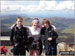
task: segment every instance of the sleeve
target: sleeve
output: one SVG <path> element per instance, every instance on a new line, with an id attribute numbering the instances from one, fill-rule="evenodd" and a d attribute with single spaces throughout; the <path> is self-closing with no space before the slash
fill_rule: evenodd
<path id="1" fill-rule="evenodd" d="M 14 29 L 11 29 L 10 36 L 11 45 L 14 45 L 13 36 L 14 38 Z"/>
<path id="2" fill-rule="evenodd" d="M 39 44 L 39 55 L 43 54 L 42 53 L 42 48 L 43 50 L 42 46 L 42 44 L 43 46 L 41 37 L 40 35 Z"/>
<path id="3" fill-rule="evenodd" d="M 24 44 L 27 51 L 29 52 L 28 45 L 28 33 L 27 28 L 25 28 L 24 33 Z"/>
<path id="4" fill-rule="evenodd" d="M 41 33 L 41 38 L 40 38 L 42 42 L 42 45 L 44 45 L 46 39 L 45 34 L 45 30 L 44 26 L 41 30 L 40 35 Z"/>
<path id="5" fill-rule="evenodd" d="M 41 35 L 45 35 L 45 28 L 42 28 L 40 33 Z"/>
<path id="6" fill-rule="evenodd" d="M 54 25 L 50 25 L 54 28 L 54 31 L 56 31 L 56 27 Z"/>
<path id="7" fill-rule="evenodd" d="M 58 36 L 57 32 L 53 31 L 53 37 L 51 38 L 56 39 Z"/>
<path id="8" fill-rule="evenodd" d="M 16 25 L 17 24 L 13 24 L 10 28 L 11 29 L 13 29 Z"/>
<path id="9" fill-rule="evenodd" d="M 24 28 L 24 41 L 25 45 L 27 45 L 28 39 L 28 33 L 26 28 Z"/>

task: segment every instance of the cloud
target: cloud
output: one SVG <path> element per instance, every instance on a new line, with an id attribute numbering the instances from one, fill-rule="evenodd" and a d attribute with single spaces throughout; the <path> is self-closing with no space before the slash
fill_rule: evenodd
<path id="1" fill-rule="evenodd" d="M 27 11 L 30 12 L 34 11 L 32 12 L 36 11 L 37 7 L 36 5 L 30 5 L 26 6 L 22 6 L 21 8 L 21 12 Z"/>
<path id="2" fill-rule="evenodd" d="M 58 3 L 55 1 L 40 1 L 38 6 L 31 6 L 25 7 L 28 8 L 29 13 L 30 12 L 42 12 L 54 10 L 54 11 L 61 10 L 59 11 L 63 10 L 67 10 L 66 11 L 70 10 L 74 10 L 74 2 L 72 1 L 61 1 Z"/>
<path id="3" fill-rule="evenodd" d="M 31 13 L 32 11 L 33 13 L 36 12 L 42 12 L 46 10 L 53 10 L 55 7 L 56 1 L 51 1 L 53 2 L 49 1 L 41 1 L 40 0 L 39 5 L 31 5 L 24 7 L 24 5 L 21 9 L 21 11 L 25 10 L 23 11 L 27 10 L 25 11 L 29 10 L 27 11 Z"/>
<path id="4" fill-rule="evenodd" d="M 49 10 L 54 10 L 54 9 L 56 6 L 56 1 L 40 1 L 39 5 L 40 9 Z"/>
<path id="5" fill-rule="evenodd" d="M 58 3 L 57 4 L 58 0 L 57 2 L 55 1 L 40 1 L 40 5 L 38 5 L 42 8 L 39 9 L 51 10 L 65 10 L 63 9 L 68 10 L 74 10 L 74 2 L 72 1 L 61 1 Z"/>
<path id="6" fill-rule="evenodd" d="M 1 1 L 1 10 L 0 8 L 1 12 L 8 12 L 12 11 L 21 12 L 27 11 L 31 11 L 36 8 L 36 4 L 35 1 Z"/>
<path id="7" fill-rule="evenodd" d="M 56 0 L 52 1 L 39 1 L 39 4 L 35 4 L 38 2 L 36 1 L 29 1 L 29 4 L 27 0 L 27 2 L 25 1 L 12 1 L 14 2 L 10 1 L 1 1 L 1 12 L 5 12 L 14 11 L 18 12 L 18 11 L 22 13 L 23 11 L 23 13 L 26 12 L 32 13 L 39 12 L 41 13 L 42 12 L 54 10 L 54 11 L 59 10 L 74 10 L 74 1 L 60 1 L 58 4 L 58 1 L 54 1 Z"/>
<path id="8" fill-rule="evenodd" d="M 63 9 L 68 10 L 74 10 L 74 2 L 72 1 L 62 1 L 64 2 L 60 2 L 56 7 L 56 10 L 65 10 Z"/>

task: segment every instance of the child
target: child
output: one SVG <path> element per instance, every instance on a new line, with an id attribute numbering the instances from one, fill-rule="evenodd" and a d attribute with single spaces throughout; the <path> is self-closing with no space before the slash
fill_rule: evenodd
<path id="1" fill-rule="evenodd" d="M 12 44 L 14 48 L 13 49 L 13 55 L 26 55 L 26 52 L 25 47 L 26 49 L 28 42 L 27 44 L 28 37 L 27 39 L 28 34 L 27 36 L 27 30 L 24 26 L 23 28 L 22 21 L 23 23 L 23 18 L 21 17 L 17 17 L 16 20 L 16 24 L 13 28 L 12 30 L 11 28 L 11 33 L 10 38 L 11 44 Z"/>

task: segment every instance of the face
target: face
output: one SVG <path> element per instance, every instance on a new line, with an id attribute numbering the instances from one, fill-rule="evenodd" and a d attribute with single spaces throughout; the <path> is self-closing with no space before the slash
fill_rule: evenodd
<path id="1" fill-rule="evenodd" d="M 39 22 L 34 22 L 32 26 L 34 26 L 34 28 L 37 28 L 39 24 Z"/>
<path id="2" fill-rule="evenodd" d="M 19 27 L 20 25 L 21 27 L 23 20 L 17 19 L 16 23 Z"/>
<path id="3" fill-rule="evenodd" d="M 45 22 L 44 27 L 48 28 L 50 26 L 48 25 L 50 24 L 46 23 Z"/>

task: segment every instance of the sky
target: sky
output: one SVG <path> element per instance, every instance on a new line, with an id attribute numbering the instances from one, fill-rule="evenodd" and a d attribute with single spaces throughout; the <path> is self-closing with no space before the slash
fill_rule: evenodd
<path id="1" fill-rule="evenodd" d="M 38 16 L 42 17 L 46 16 L 45 17 L 55 16 L 64 17 L 69 17 L 74 18 L 74 13 L 75 7 L 74 9 L 75 5 L 74 7 L 75 3 L 74 5 L 75 1 L 73 0 L 59 0 L 61 1 L 57 0 L 47 0 L 49 1 L 41 0 L 36 0 L 38 1 L 34 0 L 27 1 L 25 0 L 18 0 L 14 1 L 16 0 L 12 0 L 8 1 L 10 0 L 4 1 L 2 1 L 4 0 L 0 1 L 1 3 L 1 7 L 0 11 L 1 9 L 1 14 L 26 14 L 32 16 L 37 16 L 38 18 Z"/>

